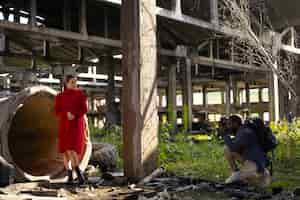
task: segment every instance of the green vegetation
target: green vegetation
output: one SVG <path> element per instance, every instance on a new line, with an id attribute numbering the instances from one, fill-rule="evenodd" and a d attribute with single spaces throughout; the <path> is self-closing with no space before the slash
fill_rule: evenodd
<path id="1" fill-rule="evenodd" d="M 224 181 L 229 174 L 229 170 L 228 165 L 224 158 L 223 149 L 224 143 L 213 136 L 199 135 L 189 136 L 183 133 L 179 133 L 175 135 L 170 134 L 171 127 L 167 124 L 160 127 L 159 136 L 160 140 L 159 149 L 160 147 L 159 164 L 167 170 L 180 175 L 200 177 L 206 179 L 218 181 Z M 279 140 L 280 143 L 275 152 L 274 163 L 274 180 L 271 186 L 281 186 L 290 189 L 300 185 L 300 120 L 296 120 L 290 125 L 286 122 L 282 122 L 279 124 L 271 124 L 271 127 Z M 120 155 L 122 155 L 122 140 L 121 129 L 118 127 L 113 127 L 109 130 L 101 129 L 96 129 L 91 127 L 91 134 L 94 141 L 110 143 L 116 145 L 119 151 Z M 119 158 L 118 167 L 122 168 L 122 160 Z"/>

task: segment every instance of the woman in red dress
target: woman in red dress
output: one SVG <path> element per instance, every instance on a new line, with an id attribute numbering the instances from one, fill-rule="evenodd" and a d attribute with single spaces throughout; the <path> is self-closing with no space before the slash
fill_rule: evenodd
<path id="1" fill-rule="evenodd" d="M 68 173 L 68 183 L 73 183 L 73 179 L 72 172 L 74 169 L 77 174 L 79 184 L 82 184 L 86 181 L 79 167 L 79 155 L 81 155 L 84 149 L 86 136 L 85 129 L 86 124 L 85 123 L 84 116 L 87 112 L 87 99 L 83 91 L 77 87 L 77 80 L 75 76 L 70 75 L 65 77 L 64 89 L 61 93 L 56 96 L 55 103 L 55 110 L 56 114 L 59 119 L 59 131 L 58 135 L 59 143 L 59 152 L 63 154 L 64 158 L 64 165 Z"/>

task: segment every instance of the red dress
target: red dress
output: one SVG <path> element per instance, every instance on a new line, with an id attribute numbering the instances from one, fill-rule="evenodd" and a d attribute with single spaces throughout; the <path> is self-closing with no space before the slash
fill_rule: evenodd
<path id="1" fill-rule="evenodd" d="M 78 155 L 82 155 L 84 148 L 85 142 L 84 144 L 85 138 L 85 125 L 84 116 L 87 112 L 87 99 L 85 95 L 82 90 L 78 89 L 66 89 L 61 93 L 56 96 L 55 101 L 55 112 L 59 119 L 59 127 L 58 140 L 59 152 L 62 153 L 66 152 L 67 150 L 71 150 L 76 151 Z M 67 112 L 71 112 L 75 117 L 72 121 L 67 118 Z"/>

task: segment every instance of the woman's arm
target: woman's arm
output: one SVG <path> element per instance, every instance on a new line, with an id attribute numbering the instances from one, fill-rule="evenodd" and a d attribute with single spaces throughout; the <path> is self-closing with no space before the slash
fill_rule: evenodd
<path id="1" fill-rule="evenodd" d="M 87 98 L 83 92 L 81 90 L 80 93 L 78 96 L 78 101 L 77 99 L 78 104 L 78 108 L 77 106 L 76 108 L 73 112 L 72 110 L 72 114 L 73 114 L 78 117 L 82 116 L 86 114 L 88 110 L 87 105 Z"/>
<path id="2" fill-rule="evenodd" d="M 60 94 L 56 96 L 55 99 L 55 112 L 56 116 L 61 117 L 65 115 L 66 114 L 63 109 L 62 107 L 61 100 L 61 96 Z"/>
<path id="3" fill-rule="evenodd" d="M 86 134 L 84 134 L 86 143 L 90 142 L 90 138 L 89 140 L 90 136 L 89 128 L 88 123 L 88 119 L 86 115 L 84 115 L 85 129 L 84 133 Z"/>

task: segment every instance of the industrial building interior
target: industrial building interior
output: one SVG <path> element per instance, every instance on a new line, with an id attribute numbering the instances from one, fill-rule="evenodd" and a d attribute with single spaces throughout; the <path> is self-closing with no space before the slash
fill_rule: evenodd
<path id="1" fill-rule="evenodd" d="M 150 11 L 155 17 L 155 27 L 157 56 L 156 77 L 156 96 L 157 114 L 161 123 L 168 122 L 176 127 L 192 132 L 199 131 L 198 124 L 205 121 L 217 122 L 224 116 L 239 114 L 244 117 L 259 116 L 267 122 L 283 120 L 292 111 L 295 117 L 299 115 L 298 96 L 300 96 L 298 71 L 299 63 L 298 56 L 300 52 L 298 40 L 297 6 L 280 5 L 280 0 L 266 0 L 238 1 L 248 3 L 237 8 L 228 6 L 228 0 L 156 0 L 155 11 Z M 122 119 L 131 117 L 125 113 L 128 100 L 123 103 L 124 87 L 128 83 L 124 79 L 124 72 L 130 71 L 130 67 L 124 64 L 124 58 L 128 53 L 121 48 L 126 41 L 122 36 L 123 32 L 129 29 L 125 24 L 122 28 L 121 0 L 55 0 L 49 1 L 27 0 L 0 0 L 0 84 L 2 97 L 19 92 L 25 88 L 37 85 L 45 85 L 60 91 L 63 77 L 68 74 L 78 74 L 78 84 L 87 94 L 89 101 L 89 116 L 93 125 L 102 128 L 107 113 L 122 114 Z M 248 24 L 252 31 L 244 32 L 238 29 L 246 29 Z M 242 8 L 246 12 L 241 15 L 237 14 Z M 142 96 L 142 90 L 137 93 Z M 142 49 L 147 53 L 149 49 Z"/>
<path id="2" fill-rule="evenodd" d="M 11 1 L 2 1 L 1 8 L 2 46 L 1 86 L 3 91 L 7 90 L 16 91 L 34 84 L 44 84 L 59 89 L 60 77 L 64 69 L 65 74 L 75 70 L 79 73 L 79 85 L 87 91 L 90 99 L 90 115 L 94 117 L 95 126 L 101 126 L 101 116 L 100 107 L 104 105 L 108 89 L 110 69 L 115 77 L 112 86 L 115 100 L 120 102 L 122 82 L 120 28 L 120 6 L 118 2 L 102 1 L 87 1 L 85 6 L 87 11 L 82 11 L 80 1 L 73 3 L 64 0 L 64 4 L 52 2 L 37 2 L 34 17 L 32 15 L 30 1 Z M 176 56 L 176 49 L 182 49 L 186 47 L 192 56 L 191 77 L 193 92 L 192 98 L 193 122 L 197 123 L 201 119 L 212 121 L 218 121 L 221 116 L 233 113 L 238 113 L 244 116 L 249 115 L 262 117 L 266 122 L 275 119 L 269 107 L 270 96 L 268 76 L 270 70 L 263 67 L 239 63 L 238 55 L 234 55 L 235 48 L 227 48 L 231 41 L 231 35 L 223 35 L 212 30 L 158 16 L 158 32 L 160 52 L 160 64 L 157 70 L 159 79 L 157 100 L 159 108 L 159 113 L 162 121 L 167 112 L 168 90 L 168 76 L 171 66 L 176 65 L 176 92 L 178 125 L 183 124 L 182 115 L 183 96 L 182 85 L 182 62 L 186 62 L 181 55 Z M 209 1 L 202 0 L 197 3 L 186 1 L 182 4 L 182 13 L 205 22 L 211 21 Z M 158 1 L 158 6 L 167 10 L 172 8 L 172 1 Z M 254 8 L 265 6 L 259 1 L 250 5 Z M 81 12 L 85 16 L 86 22 L 80 21 Z M 84 39 L 83 35 L 88 35 L 88 39 Z M 25 25 L 35 26 L 30 29 Z M 230 98 L 230 105 L 225 104 Z M 282 111 L 281 117 L 287 112 Z"/>

